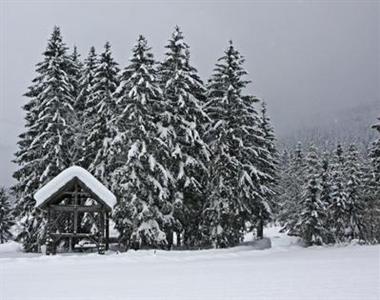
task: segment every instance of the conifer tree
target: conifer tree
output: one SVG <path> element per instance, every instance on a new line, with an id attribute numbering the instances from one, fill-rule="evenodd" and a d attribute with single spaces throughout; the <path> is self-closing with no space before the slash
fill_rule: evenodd
<path id="1" fill-rule="evenodd" d="M 332 181 L 331 192 L 331 203 L 328 208 L 329 214 L 329 220 L 328 224 L 336 242 L 343 241 L 345 240 L 345 232 L 347 224 L 347 195 L 345 189 L 345 185 L 344 162 L 345 162 L 344 153 L 340 144 L 338 144 L 334 156 L 334 160 L 332 168 L 331 183 Z"/>
<path id="2" fill-rule="evenodd" d="M 243 95 L 244 90 L 249 82 L 242 78 L 247 74 L 242 65 L 244 60 L 231 42 L 224 55 L 219 59 L 211 79 L 208 85 L 208 102 L 206 106 L 206 111 L 212 120 L 208 133 L 208 142 L 213 154 L 209 167 L 210 179 L 207 189 L 209 193 L 204 212 L 204 221 L 206 230 L 205 234 L 215 247 L 225 247 L 235 245 L 241 241 L 245 227 L 246 222 L 256 223 L 259 215 L 266 216 L 270 206 L 262 196 L 261 192 L 264 187 L 261 183 L 270 176 L 260 168 L 262 157 L 259 153 L 267 153 L 264 144 L 264 134 L 259 127 L 259 116 L 253 104 L 258 101 L 255 97 Z"/>
<path id="3" fill-rule="evenodd" d="M 329 157 L 329 153 L 324 152 L 322 157 L 321 166 L 321 173 L 320 177 L 321 185 L 321 193 L 320 197 L 322 205 L 327 209 L 325 219 L 321 221 L 323 222 L 326 230 L 325 242 L 330 243 L 335 241 L 334 237 L 331 231 L 328 227 L 331 219 L 330 213 L 328 209 L 332 203 L 332 184 L 331 163 Z"/>
<path id="4" fill-rule="evenodd" d="M 0 187 L 0 244 L 2 244 L 6 242 L 12 238 L 12 235 L 10 231 L 11 227 L 15 224 L 14 220 L 14 216 L 12 212 L 12 209 L 7 192 L 4 187 Z"/>
<path id="5" fill-rule="evenodd" d="M 72 95 L 74 99 L 74 105 L 73 105 L 75 112 L 79 112 L 78 111 L 82 112 L 84 109 L 83 102 L 79 101 L 79 97 L 81 90 L 80 84 L 82 73 L 83 68 L 83 64 L 81 60 L 80 59 L 80 54 L 79 54 L 76 46 L 75 45 L 72 52 L 69 56 L 70 61 L 71 59 L 71 67 L 69 72 L 68 73 L 70 81 L 72 85 Z"/>
<path id="6" fill-rule="evenodd" d="M 37 65 L 37 77 L 33 80 L 33 84 L 25 95 L 31 100 L 23 107 L 26 112 L 26 132 L 20 135 L 19 146 L 15 161 L 20 167 L 14 174 L 17 183 L 13 188 L 17 198 L 16 213 L 22 220 L 24 228 L 19 237 L 24 243 L 24 248 L 31 251 L 36 250 L 36 242 L 34 238 L 42 222 L 37 213 L 32 211 L 35 203 L 33 195 L 40 187 L 70 165 L 72 158 L 70 153 L 73 130 L 71 122 L 74 101 L 73 96 L 73 87 L 70 83 L 70 70 L 72 70 L 72 62 L 67 53 L 67 46 L 63 43 L 59 27 L 55 27 L 44 54 L 44 60 Z M 31 237 L 26 240 L 25 235 Z"/>
<path id="7" fill-rule="evenodd" d="M 68 117 L 68 121 L 72 126 L 73 130 L 73 134 L 71 138 L 71 150 L 69 155 L 72 157 L 72 163 L 80 165 L 81 158 L 83 149 L 82 150 L 82 145 L 84 137 L 83 128 L 83 116 L 85 108 L 84 105 L 85 98 L 80 97 L 81 93 L 81 82 L 80 84 L 83 68 L 83 64 L 80 59 L 80 55 L 77 50 L 77 46 L 74 46 L 72 53 L 68 56 L 71 61 L 71 67 L 68 73 L 69 80 L 72 87 L 73 109 L 70 119 Z"/>
<path id="8" fill-rule="evenodd" d="M 198 234 L 199 218 L 203 206 L 204 192 L 204 179 L 207 173 L 207 164 L 210 155 L 207 144 L 203 141 L 204 125 L 208 122 L 208 118 L 202 107 L 204 100 L 205 89 L 199 77 L 195 68 L 190 65 L 189 47 L 184 41 L 184 36 L 177 25 L 166 47 L 167 51 L 164 60 L 160 66 L 160 80 L 164 96 L 163 107 L 164 112 L 159 123 L 164 129 L 161 133 L 168 132 L 168 134 L 161 134 L 161 138 L 169 147 L 171 155 L 166 165 L 174 177 L 175 181 L 172 192 L 172 202 L 175 208 L 174 214 L 175 222 L 167 228 L 168 243 L 171 244 L 172 231 L 184 232 L 185 243 L 189 245 L 199 240 Z"/>
<path id="9" fill-rule="evenodd" d="M 113 94 L 118 86 L 118 82 L 117 75 L 119 71 L 118 65 L 114 60 L 112 56 L 110 44 L 107 42 L 96 66 L 92 86 L 90 90 L 90 95 L 88 102 L 87 114 L 92 115 L 88 121 L 87 128 L 91 128 L 91 132 L 88 135 L 85 143 L 86 155 L 85 160 L 89 162 L 89 171 L 93 174 L 103 183 L 107 186 L 111 186 L 110 179 L 110 174 L 116 169 L 112 160 L 113 156 L 111 142 L 117 133 L 117 130 L 113 121 L 115 116 L 119 113 Z"/>
<path id="10" fill-rule="evenodd" d="M 325 235 L 325 230 L 323 222 L 325 218 L 325 208 L 320 199 L 321 188 L 320 183 L 320 168 L 318 155 L 315 147 L 312 146 L 309 151 L 306 160 L 306 180 L 303 186 L 303 191 L 300 206 L 300 211 L 297 222 L 295 225 L 295 230 L 303 239 L 307 245 L 319 245 L 323 243 Z"/>
<path id="11" fill-rule="evenodd" d="M 380 137 L 378 137 L 371 147 L 370 156 L 372 162 L 374 175 L 375 182 L 380 182 Z M 380 135 L 380 116 L 378 119 L 378 123 L 372 126 L 373 129 L 377 130 Z M 380 188 L 378 184 L 378 188 L 377 192 L 379 192 Z"/>
<path id="12" fill-rule="evenodd" d="M 155 61 L 145 38 L 141 35 L 133 49 L 133 54 L 130 64 L 121 73 L 121 83 L 115 94 L 118 106 L 124 108 L 116 120 L 118 134 L 112 142 L 117 159 L 121 162 L 113 174 L 113 183 L 120 188 L 118 192 L 120 200 L 115 209 L 114 216 L 116 227 L 120 233 L 120 239 L 128 247 L 140 248 L 151 247 L 149 248 L 163 247 L 167 242 L 164 229 L 167 224 L 173 222 L 173 207 L 169 199 L 169 186 L 173 180 L 162 162 L 168 159 L 170 154 L 166 144 L 161 138 L 160 126 L 156 121 L 161 103 L 162 93 L 158 83 L 156 71 L 154 67 Z"/>
<path id="13" fill-rule="evenodd" d="M 367 168 L 367 172 L 365 190 L 366 192 L 365 199 L 367 203 L 366 208 L 366 219 L 367 229 L 369 233 L 371 242 L 380 242 L 380 137 L 378 137 L 373 143 L 370 150 L 369 156 L 370 162 L 370 166 Z M 372 126 L 373 129 L 377 130 L 380 135 L 380 116 L 378 119 L 378 123 Z"/>
<path id="14" fill-rule="evenodd" d="M 346 181 L 345 190 L 347 197 L 347 212 L 348 216 L 347 225 L 347 229 L 349 233 L 351 239 L 357 239 L 366 240 L 366 233 L 364 217 L 365 206 L 363 194 L 363 175 L 361 171 L 360 163 L 356 146 L 352 144 L 349 148 L 346 162 L 344 167 L 346 176 Z"/>
<path id="15" fill-rule="evenodd" d="M 283 225 L 283 231 L 288 231 L 288 234 L 293 235 L 297 235 L 298 233 L 294 231 L 296 227 L 295 227 L 301 207 L 300 207 L 302 196 L 302 188 L 304 184 L 305 180 L 305 173 L 306 163 L 301 143 L 297 143 L 297 144 L 293 154 L 291 157 L 288 168 L 282 175 L 281 183 L 282 187 L 280 191 L 282 194 L 280 197 L 281 208 L 280 215 L 280 221 Z"/>
<path id="16" fill-rule="evenodd" d="M 78 128 L 77 156 L 76 163 L 86 169 L 88 169 L 91 162 L 90 159 L 93 159 L 93 155 L 88 155 L 89 145 L 87 138 L 92 131 L 94 123 L 97 101 L 91 101 L 92 90 L 94 89 L 94 83 L 95 73 L 98 66 L 98 58 L 94 47 L 92 46 L 83 64 L 81 75 L 79 79 L 79 94 L 76 101 L 76 105 Z"/>
<path id="17" fill-rule="evenodd" d="M 278 210 L 278 203 L 275 203 L 275 191 L 278 178 L 278 172 L 277 168 L 278 162 L 278 156 L 275 144 L 276 138 L 275 140 L 274 130 L 271 124 L 270 118 L 268 117 L 267 112 L 266 104 L 263 100 L 261 103 L 261 111 L 259 127 L 263 133 L 264 142 L 263 146 L 266 151 L 259 154 L 260 158 L 260 169 L 264 171 L 268 175 L 261 177 L 261 184 L 264 188 L 261 190 L 262 198 L 266 200 L 270 206 L 270 209 L 264 207 L 259 211 L 258 218 L 258 223 L 257 236 L 262 239 L 263 235 L 264 220 L 269 220 L 271 216 L 270 213 L 274 210 Z M 265 215 L 261 215 L 264 213 Z"/>

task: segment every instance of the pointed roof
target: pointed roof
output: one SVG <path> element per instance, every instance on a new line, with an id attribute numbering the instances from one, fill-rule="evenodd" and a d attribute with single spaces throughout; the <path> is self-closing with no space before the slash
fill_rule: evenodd
<path id="1" fill-rule="evenodd" d="M 50 181 L 35 193 L 34 197 L 36 201 L 36 206 L 40 206 L 43 204 L 67 184 L 75 178 L 82 182 L 86 187 L 100 199 L 111 208 L 116 204 L 116 198 L 114 194 L 92 175 L 87 171 L 81 167 L 77 166 L 73 166 L 66 169 Z"/>

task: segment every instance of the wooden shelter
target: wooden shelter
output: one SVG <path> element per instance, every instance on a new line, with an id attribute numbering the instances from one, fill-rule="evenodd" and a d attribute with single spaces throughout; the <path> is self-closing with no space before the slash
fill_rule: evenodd
<path id="1" fill-rule="evenodd" d="M 112 208 L 116 203 L 116 198 L 109 190 L 87 171 L 80 167 L 74 166 L 65 170 L 39 190 L 34 196 L 36 200 L 36 206 L 47 214 L 47 230 L 46 254 L 55 254 L 57 249 L 57 244 L 65 239 L 69 251 L 76 249 L 92 245 L 96 247 L 101 255 L 109 248 L 109 221 Z"/>

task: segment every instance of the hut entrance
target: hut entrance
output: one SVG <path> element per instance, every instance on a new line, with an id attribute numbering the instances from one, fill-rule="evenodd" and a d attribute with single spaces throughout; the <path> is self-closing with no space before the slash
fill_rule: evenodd
<path id="1" fill-rule="evenodd" d="M 116 198 L 109 190 L 90 174 L 82 168 L 74 166 L 65 170 L 39 190 L 34 196 L 37 202 L 37 207 L 46 212 L 47 216 L 46 233 L 47 231 L 46 254 L 55 254 L 57 250 L 57 245 L 64 243 L 69 251 L 86 249 L 92 247 L 96 247 L 101 255 L 109 248 L 109 219 L 112 208 L 116 203 Z"/>

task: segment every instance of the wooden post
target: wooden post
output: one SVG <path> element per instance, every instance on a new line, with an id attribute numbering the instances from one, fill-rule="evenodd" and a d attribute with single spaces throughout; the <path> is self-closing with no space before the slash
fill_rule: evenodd
<path id="1" fill-rule="evenodd" d="M 259 239 L 263 239 L 263 235 L 264 223 L 262 218 L 261 216 L 258 223 L 257 232 L 257 238 Z"/>
<path id="2" fill-rule="evenodd" d="M 106 250 L 109 250 L 109 216 L 110 218 L 108 211 L 106 214 Z"/>
<path id="3" fill-rule="evenodd" d="M 99 213 L 100 221 L 99 235 L 98 248 L 98 253 L 100 254 L 104 254 L 105 248 L 104 242 L 105 224 L 105 220 L 104 209 Z"/>
<path id="4" fill-rule="evenodd" d="M 74 225 L 73 232 L 76 233 L 77 233 L 78 223 L 78 186 L 76 183 L 75 187 L 74 200 Z"/>

